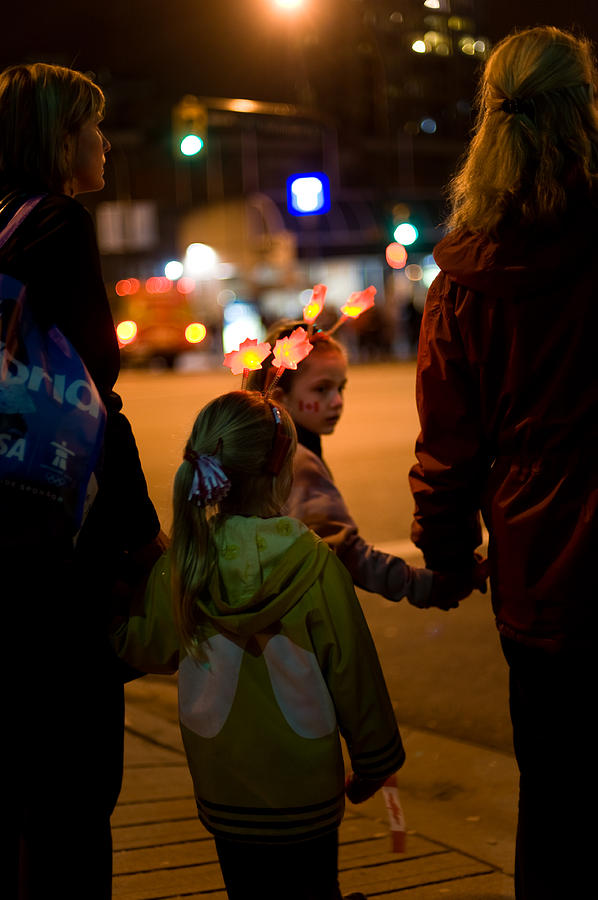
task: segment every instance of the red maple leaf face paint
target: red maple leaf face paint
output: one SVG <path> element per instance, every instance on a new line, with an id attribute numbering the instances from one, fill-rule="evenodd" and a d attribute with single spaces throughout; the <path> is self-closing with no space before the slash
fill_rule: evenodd
<path id="1" fill-rule="evenodd" d="M 298 401 L 299 410 L 302 411 L 315 412 L 319 412 L 319 405 L 318 401 L 308 402 L 301 400 Z"/>
<path id="2" fill-rule="evenodd" d="M 282 401 L 296 424 L 318 435 L 332 434 L 343 411 L 343 393 L 346 382 L 346 362 L 344 356 L 336 350 L 324 350 L 318 349 L 301 366 L 296 374 L 291 377 L 290 390 L 285 392 Z"/>

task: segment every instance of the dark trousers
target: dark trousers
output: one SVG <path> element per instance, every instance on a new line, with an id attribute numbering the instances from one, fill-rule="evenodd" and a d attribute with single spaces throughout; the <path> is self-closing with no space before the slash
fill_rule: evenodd
<path id="1" fill-rule="evenodd" d="M 337 878 L 338 872 L 338 830 L 321 837 L 297 843 L 277 845 L 237 842 L 217 838 L 215 844 L 229 900 L 250 900 L 254 898 L 265 900 L 340 900 L 341 896 Z"/>
<path id="2" fill-rule="evenodd" d="M 4 782 L 5 820 L 9 826 L 7 845 L 13 859 L 6 875 L 8 897 L 23 900 L 45 900 L 52 895 L 65 900 L 107 900 L 111 897 L 112 851 L 110 820 L 121 785 L 124 729 L 122 673 L 109 645 L 98 603 L 107 601 L 94 591 L 92 571 L 84 582 L 69 558 L 33 545 L 26 556 L 1 557 L 4 635 L 3 715 L 5 728 Z"/>
<path id="3" fill-rule="evenodd" d="M 595 895 L 595 806 L 597 790 L 595 741 L 593 737 L 596 708 L 596 654 L 581 650 L 550 653 L 502 638 L 503 651 L 510 668 L 510 705 L 515 751 L 520 773 L 519 810 L 516 850 L 515 884 L 517 900 L 571 900 Z"/>

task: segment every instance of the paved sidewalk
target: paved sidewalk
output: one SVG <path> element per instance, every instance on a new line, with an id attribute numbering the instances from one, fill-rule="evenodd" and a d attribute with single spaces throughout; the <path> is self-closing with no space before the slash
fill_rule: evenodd
<path id="1" fill-rule="evenodd" d="M 516 767 L 512 757 L 402 726 L 401 730 L 407 750 L 407 762 L 399 774 L 399 788 L 408 830 L 406 853 L 392 854 L 386 812 L 380 794 L 358 807 L 348 804 L 340 835 L 340 883 L 344 894 L 359 890 L 371 897 L 411 900 L 466 900 L 513 900 L 512 868 L 516 811 Z M 227 900 L 212 840 L 198 820 L 173 705 L 151 703 L 152 682 L 149 677 L 127 685 L 127 727 L 123 792 L 113 818 L 114 849 L 114 900 Z"/>

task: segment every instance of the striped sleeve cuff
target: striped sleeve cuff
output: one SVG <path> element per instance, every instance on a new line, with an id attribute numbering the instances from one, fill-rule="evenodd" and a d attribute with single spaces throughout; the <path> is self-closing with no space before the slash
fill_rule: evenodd
<path id="1" fill-rule="evenodd" d="M 354 773 L 360 777 L 370 779 L 383 779 L 397 771 L 403 764 L 405 760 L 405 752 L 398 729 L 390 741 L 384 746 L 376 750 L 351 753 L 351 761 Z"/>

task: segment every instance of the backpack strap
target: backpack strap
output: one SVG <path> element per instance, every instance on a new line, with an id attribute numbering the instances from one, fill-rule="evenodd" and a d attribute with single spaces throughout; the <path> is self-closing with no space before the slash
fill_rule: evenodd
<path id="1" fill-rule="evenodd" d="M 28 198 L 19 208 L 5 227 L 0 233 L 0 249 L 8 241 L 15 231 L 22 223 L 29 214 L 46 195 L 42 194 Z"/>

